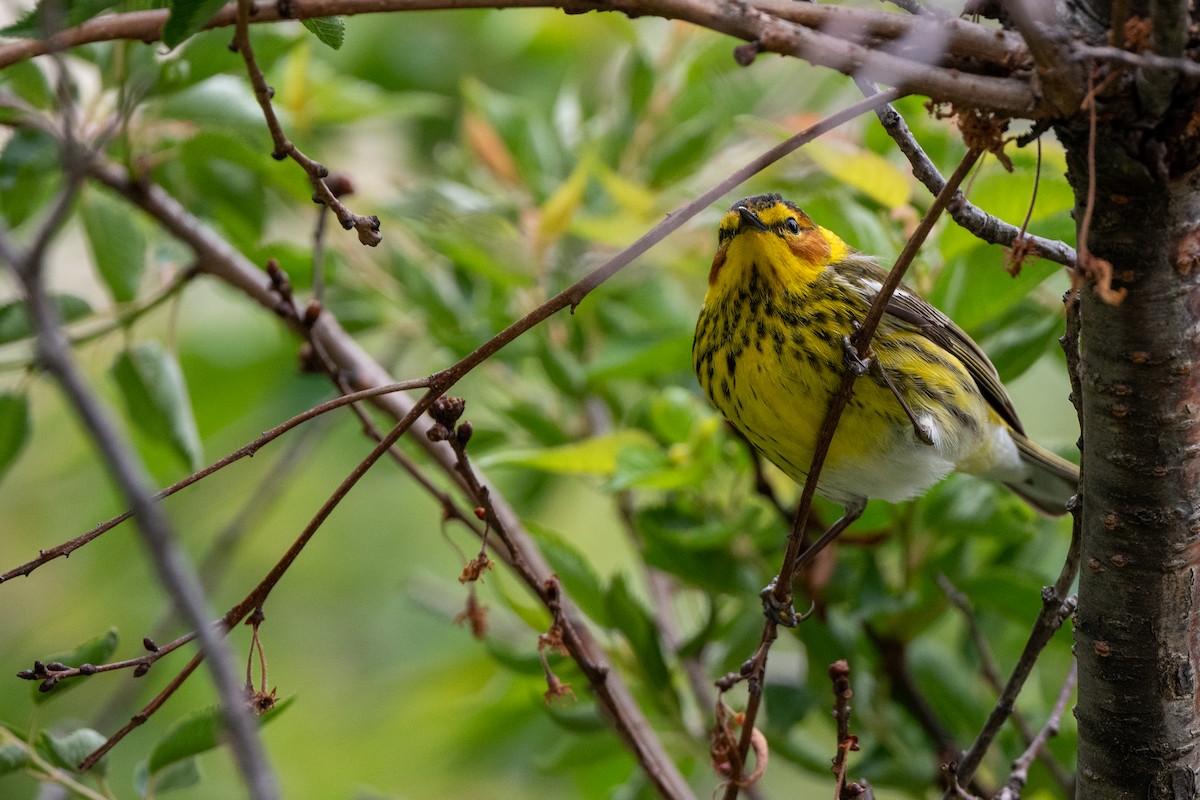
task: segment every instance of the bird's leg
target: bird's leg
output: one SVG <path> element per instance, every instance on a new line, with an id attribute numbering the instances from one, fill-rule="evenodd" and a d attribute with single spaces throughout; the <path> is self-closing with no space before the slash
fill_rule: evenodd
<path id="1" fill-rule="evenodd" d="M 917 439 L 923 443 L 932 446 L 934 442 L 929 427 L 921 422 L 895 386 L 880 362 L 873 352 L 869 350 L 865 358 L 860 357 L 849 336 L 843 336 L 843 342 L 847 366 L 858 378 L 869 372 L 873 372 L 879 376 L 892 393 L 910 420 Z M 858 328 L 857 322 L 853 322 L 854 328 Z"/>
<path id="2" fill-rule="evenodd" d="M 810 563 L 817 555 L 848 527 L 862 515 L 866 505 L 866 498 L 855 498 L 846 504 L 844 514 L 824 532 L 819 539 L 797 556 L 795 563 L 790 571 L 793 576 L 796 571 Z M 785 627 L 794 627 L 809 615 L 798 616 L 795 612 L 790 591 L 782 602 L 775 597 L 778 575 L 759 593 L 763 603 L 764 614 L 774 622 Z"/>
<path id="3" fill-rule="evenodd" d="M 919 420 L 913 411 L 898 390 L 887 373 L 877 359 L 873 359 L 871 365 L 892 393 L 910 420 L 913 427 L 916 438 L 924 444 L 932 446 L 934 442 L 929 426 Z"/>

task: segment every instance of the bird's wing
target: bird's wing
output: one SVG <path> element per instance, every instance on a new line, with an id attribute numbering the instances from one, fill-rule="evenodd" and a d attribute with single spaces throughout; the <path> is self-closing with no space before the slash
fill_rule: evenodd
<path id="1" fill-rule="evenodd" d="M 958 359 L 965 367 L 988 403 L 1006 423 L 1019 433 L 1025 433 L 1018 416 L 994 366 L 986 354 L 966 333 L 944 314 L 915 293 L 901 285 L 889 300 L 884 312 L 909 326 Z M 843 262 L 842 267 L 854 281 L 868 302 L 873 302 L 888 272 L 874 260 L 857 253 Z"/>
<path id="2" fill-rule="evenodd" d="M 966 333 L 944 314 L 923 299 L 907 290 L 898 290 L 889 300 L 884 312 L 908 323 L 933 342 L 957 358 L 966 368 L 990 406 L 1017 432 L 1023 433 L 1023 428 L 1010 399 L 993 364 L 985 353 Z"/>

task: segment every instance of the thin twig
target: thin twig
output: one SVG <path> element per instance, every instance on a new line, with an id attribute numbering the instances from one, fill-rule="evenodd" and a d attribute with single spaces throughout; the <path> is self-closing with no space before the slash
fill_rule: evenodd
<path id="1" fill-rule="evenodd" d="M 1014 707 L 1016 700 L 1041 652 L 1065 619 L 1074 611 L 1077 601 L 1067 593 L 1078 571 L 1079 561 L 1080 533 L 1079 517 L 1076 516 L 1070 545 L 1058 578 L 1054 585 L 1043 590 L 1043 605 L 1020 657 L 978 736 L 959 761 L 954 782 L 945 794 L 946 799 L 954 797 L 952 793 L 960 783 L 969 783 L 980 763 Z"/>
<path id="2" fill-rule="evenodd" d="M 244 704 L 226 642 L 210 627 L 206 598 L 193 569 L 177 542 L 164 512 L 152 498 L 145 469 L 91 391 L 71 357 L 70 349 L 57 314 L 42 285 L 40 260 L 31 256 L 23 259 L 7 241 L 0 248 L 0 256 L 8 260 L 24 289 L 31 320 L 35 329 L 39 364 L 58 381 L 68 400 L 83 421 L 112 476 L 138 518 L 138 526 L 161 583 L 182 616 L 197 632 L 202 651 L 210 657 L 210 672 L 221 703 L 223 721 L 230 739 L 232 754 L 253 799 L 270 800 L 279 796 L 275 777 L 266 760 L 257 731 Z M 80 163 L 69 158 L 66 164 Z"/>
<path id="3" fill-rule="evenodd" d="M 1152 53 L 1136 53 L 1110 46 L 1096 46 L 1077 44 L 1072 47 L 1072 56 L 1079 61 L 1107 61 L 1142 69 L 1177 73 L 1185 77 L 1195 78 L 1200 76 L 1200 64 L 1188 58 L 1162 56 Z"/>
<path id="4" fill-rule="evenodd" d="M 374 398 L 389 393 L 427 387 L 425 378 L 375 387 L 332 399 L 301 413 L 265 432 L 253 441 L 206 467 L 151 496 L 152 501 L 162 500 L 243 458 L 253 456 L 265 445 L 297 426 L 331 410 L 362 400 Z M 136 514 L 136 509 L 131 508 L 121 514 L 98 525 L 92 529 L 59 545 L 39 551 L 39 556 L 0 575 L 0 584 L 20 576 L 27 576 L 39 567 L 55 559 L 69 555 Z"/>
<path id="5" fill-rule="evenodd" d="M 1125 287 L 1112 289 L 1113 265 L 1106 259 L 1095 255 L 1090 249 L 1090 227 L 1095 206 L 1097 185 L 1096 151 L 1098 122 L 1097 111 L 1097 97 L 1102 87 L 1094 86 L 1095 74 L 1089 70 L 1087 82 L 1088 93 L 1084 101 L 1089 117 L 1087 152 L 1088 178 L 1084 212 L 1078 226 L 1079 258 L 1074 275 L 1076 283 L 1085 277 L 1090 279 L 1098 296 L 1108 305 L 1119 305 L 1129 290 Z"/>
<path id="6" fill-rule="evenodd" d="M 180 293 L 200 271 L 193 266 L 179 272 L 171 281 L 144 299 L 120 306 L 112 316 L 102 319 L 90 318 L 77 327 L 64 322 L 64 329 L 69 344 L 73 349 L 96 340 L 116 331 L 126 329 L 140 318 Z M 0 361 L 0 371 L 15 369 L 28 369 L 35 366 L 31 357 Z"/>
<path id="7" fill-rule="evenodd" d="M 368 246 L 377 246 L 382 240 L 379 217 L 375 216 L 364 216 L 352 212 L 342 204 L 325 179 L 330 176 L 327 168 L 309 157 L 288 139 L 274 110 L 272 102 L 274 90 L 268 86 L 264 75 L 256 62 L 249 34 L 250 17 L 255 7 L 253 0 L 237 0 L 234 39 L 238 52 L 242 55 L 258 103 L 262 111 L 274 145 L 272 157 L 279 161 L 289 157 L 303 168 L 313 188 L 313 200 L 326 206 L 333 212 L 344 229 L 356 231 L 360 242 Z"/>
<path id="8" fill-rule="evenodd" d="M 108 738 L 97 750 L 92 752 L 79 766 L 81 771 L 88 771 L 128 734 L 148 720 L 174 693 L 185 682 L 204 659 L 205 653 L 203 650 L 194 655 L 181 671 L 148 703 L 138 712 L 132 716 L 127 724 Z"/>
<path id="9" fill-rule="evenodd" d="M 1073 694 L 1077 680 L 1078 663 L 1073 660 L 1058 696 L 1045 724 L 1029 743 L 1027 748 L 1013 763 L 1009 778 L 994 800 L 1020 800 L 1022 790 L 1028 779 L 1028 770 L 1034 759 L 1041 756 L 1044 752 L 1045 745 L 1049 738 L 1058 734 L 1062 716 Z"/>
<path id="10" fill-rule="evenodd" d="M 968 598 L 942 573 L 935 577 L 943 592 L 951 603 L 959 610 L 967 624 L 969 634 L 980 660 L 980 670 L 987 684 L 999 695 L 1003 690 L 1003 682 L 991 647 L 979 624 L 979 620 L 970 605 Z M 1039 756 L 1055 781 L 1065 790 L 1069 790 L 1073 782 L 1071 775 L 1066 771 L 1050 753 L 1042 751 Z M 1036 734 L 1029 723 L 1019 711 L 1012 709 L 1011 718 L 1027 747 L 1033 744 Z"/>
<path id="11" fill-rule="evenodd" d="M 846 779 L 848 752 L 859 750 L 856 736 L 852 735 L 849 730 L 851 707 L 849 702 L 853 694 L 849 681 L 850 669 L 848 662 L 844 660 L 838 660 L 829 666 L 828 673 L 832 683 L 832 690 L 834 697 L 833 714 L 836 724 L 836 734 L 837 738 L 836 749 L 831 768 L 835 778 L 834 800 L 846 800 Z"/>
<path id="12" fill-rule="evenodd" d="M 76 796 L 90 800 L 111 800 L 111 796 L 100 793 L 79 782 L 67 771 L 55 766 L 43 758 L 37 747 L 18 738 L 5 727 L 0 726 L 0 745 L 7 747 L 19 747 L 28 761 L 27 769 L 40 780 L 55 783 L 56 787 L 71 796 Z"/>

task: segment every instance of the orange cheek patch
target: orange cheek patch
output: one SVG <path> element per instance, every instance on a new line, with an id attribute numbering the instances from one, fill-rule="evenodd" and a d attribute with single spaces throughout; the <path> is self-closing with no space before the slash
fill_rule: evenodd
<path id="1" fill-rule="evenodd" d="M 727 248 L 720 248 L 714 256 L 708 279 L 710 285 L 715 283 L 718 273 L 726 260 Z"/>
<path id="2" fill-rule="evenodd" d="M 813 266 L 824 265 L 829 259 L 831 252 L 830 244 L 816 230 L 807 232 L 801 236 L 789 237 L 787 241 L 791 250 L 803 263 Z"/>

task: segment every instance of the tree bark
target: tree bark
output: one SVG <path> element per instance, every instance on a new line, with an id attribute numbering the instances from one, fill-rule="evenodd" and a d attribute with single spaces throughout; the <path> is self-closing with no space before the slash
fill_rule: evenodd
<path id="1" fill-rule="evenodd" d="M 1092 206 L 1085 250 L 1081 236 L 1081 266 L 1091 274 L 1082 284 L 1080 303 L 1080 406 L 1082 414 L 1082 563 L 1076 633 L 1079 680 L 1078 799 L 1089 800 L 1124 798 L 1180 800 L 1196 798 L 1200 747 L 1200 716 L 1196 688 L 1200 654 L 1200 545 L 1200 363 L 1200 185 L 1192 124 L 1200 94 L 1171 76 L 1127 74 L 1116 79 L 1099 97 L 1095 121 L 1086 108 L 1056 129 L 1068 152 L 1069 178 L 1076 192 L 1076 220 L 1082 225 L 1090 199 Z M 1185 3 L 1134 4 L 1133 13 L 1172 19 L 1187 10 Z M 1095 287 L 1106 268 L 1099 258 L 1112 264 L 1113 288 L 1127 292 L 1121 302 L 1106 301 Z M 1107 19 L 1108 4 L 1095 1 L 1091 19 Z M 1089 127 L 1096 124 L 1094 155 L 1089 157 Z M 1095 189 L 1090 198 L 1089 175 L 1094 171 Z M 1159 53 L 1173 48 L 1156 40 Z"/>

